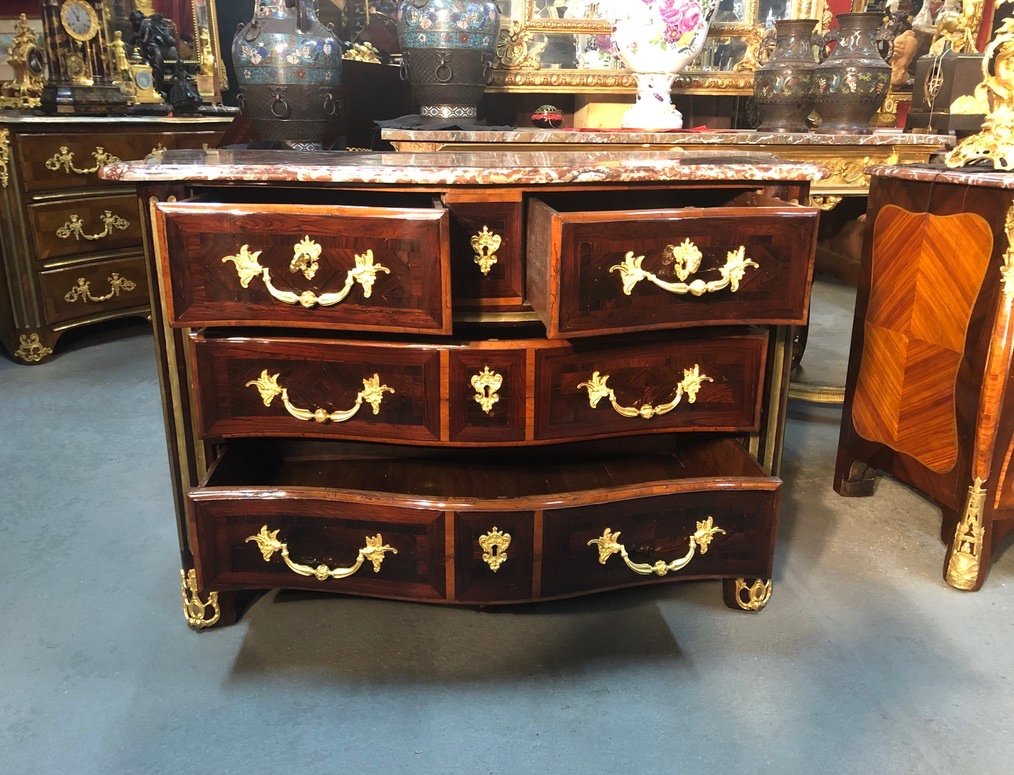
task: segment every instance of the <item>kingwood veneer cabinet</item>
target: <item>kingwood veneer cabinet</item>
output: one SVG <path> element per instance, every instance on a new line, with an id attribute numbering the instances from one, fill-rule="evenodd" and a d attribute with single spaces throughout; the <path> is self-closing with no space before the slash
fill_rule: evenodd
<path id="1" fill-rule="evenodd" d="M 788 203 L 804 200 L 820 168 L 754 156 L 505 153 L 356 155 L 216 152 L 165 154 L 160 165 L 115 164 L 105 176 L 136 183 L 147 211 L 161 367 L 182 549 L 182 594 L 187 620 L 195 629 L 233 621 L 244 595 L 278 586 L 439 603 L 493 604 L 559 598 L 619 587 L 681 579 L 722 578 L 728 606 L 757 611 L 768 601 L 780 483 L 776 476 L 783 424 L 791 327 L 806 320 L 818 210 Z"/>
<path id="2" fill-rule="evenodd" d="M 946 583 L 963 590 L 979 590 L 986 576 L 992 548 L 1014 525 L 1014 391 L 1009 390 L 1014 368 L 1014 175 L 947 171 L 940 167 L 873 167 L 868 223 L 857 301 L 834 485 L 842 495 L 872 495 L 875 471 L 880 470 L 914 487 L 939 505 L 943 515 L 941 536 L 948 546 L 944 566 Z"/>
<path id="3" fill-rule="evenodd" d="M 182 118 L 41 116 L 0 111 L 0 342 L 18 363 L 37 364 L 50 356 L 60 335 L 68 329 L 118 317 L 150 314 L 148 285 L 141 244 L 141 228 L 133 186 L 111 186 L 98 180 L 98 169 L 111 161 L 138 159 L 165 149 L 215 147 L 231 120 L 231 116 Z"/>

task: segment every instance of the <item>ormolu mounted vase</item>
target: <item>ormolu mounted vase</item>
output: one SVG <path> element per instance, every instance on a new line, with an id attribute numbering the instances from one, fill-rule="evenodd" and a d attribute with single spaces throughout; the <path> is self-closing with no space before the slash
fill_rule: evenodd
<path id="1" fill-rule="evenodd" d="M 811 110 L 814 79 L 813 73 L 817 65 L 813 33 L 818 20 L 810 19 L 786 19 L 775 21 L 776 38 L 774 50 L 767 62 L 756 69 L 754 83 L 754 98 L 761 120 L 758 130 L 769 132 L 808 132 L 806 118 Z"/>
<path id="2" fill-rule="evenodd" d="M 410 81 L 414 100 L 422 117 L 429 120 L 454 119 L 473 121 L 478 118 L 478 108 L 487 85 L 491 82 L 501 12 L 494 0 L 403 0 L 399 8 L 397 25 L 403 59 L 402 76 Z"/>
<path id="3" fill-rule="evenodd" d="M 870 122 L 882 103 L 890 85 L 891 69 L 879 52 L 875 37 L 882 20 L 882 14 L 876 13 L 848 13 L 838 15 L 839 29 L 835 50 L 814 69 L 814 108 L 821 118 L 821 123 L 815 132 L 833 134 L 870 134 Z"/>
<path id="4" fill-rule="evenodd" d="M 232 45 L 232 55 L 240 88 L 240 103 L 244 113 L 249 114 L 260 141 L 281 142 L 291 147 L 311 149 L 329 146 L 339 131 L 338 118 L 342 53 L 340 43 L 317 18 L 313 0 L 256 0 L 254 18 L 237 32 Z"/>

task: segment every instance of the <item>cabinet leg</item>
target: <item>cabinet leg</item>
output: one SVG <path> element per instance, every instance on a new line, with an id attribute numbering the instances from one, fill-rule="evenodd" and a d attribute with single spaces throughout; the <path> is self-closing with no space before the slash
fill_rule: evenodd
<path id="1" fill-rule="evenodd" d="M 14 358 L 18 361 L 25 364 L 37 364 L 53 354 L 54 346 L 60 335 L 44 329 L 19 334 L 18 347 L 13 353 Z"/>
<path id="2" fill-rule="evenodd" d="M 874 492 L 876 479 L 875 470 L 860 461 L 853 461 L 846 472 L 842 471 L 836 471 L 835 478 L 835 489 L 842 497 L 858 497 L 871 496 Z"/>
<path id="3" fill-rule="evenodd" d="M 723 579 L 723 600 L 728 607 L 738 610 L 753 612 L 758 612 L 766 606 L 772 595 L 772 581 L 768 579 L 749 579 L 738 578 L 734 579 Z"/>
<path id="4" fill-rule="evenodd" d="M 977 591 L 983 584 L 989 565 L 992 540 L 992 523 L 984 520 L 986 493 L 982 479 L 977 479 L 969 488 L 965 509 L 962 517 L 954 529 L 953 537 L 947 551 L 944 567 L 944 577 L 946 582 L 957 589 L 968 591 Z"/>

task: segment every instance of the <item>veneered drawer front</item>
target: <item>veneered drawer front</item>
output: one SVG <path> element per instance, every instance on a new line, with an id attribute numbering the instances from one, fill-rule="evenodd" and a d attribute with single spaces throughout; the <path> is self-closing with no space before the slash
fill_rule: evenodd
<path id="1" fill-rule="evenodd" d="M 767 345 L 767 333 L 759 331 L 734 335 L 670 339 L 642 343 L 635 340 L 619 342 L 610 346 L 547 348 L 537 353 L 535 367 L 535 437 L 544 440 L 672 431 L 750 431 L 758 427 Z"/>
<path id="2" fill-rule="evenodd" d="M 35 256 L 40 261 L 64 256 L 137 247 L 141 245 L 141 227 L 136 196 L 130 194 L 34 204 L 28 207 L 36 249 Z"/>
<path id="3" fill-rule="evenodd" d="M 504 511 L 462 511 L 453 515 L 454 525 L 454 538 L 455 600 L 462 602 L 518 601 L 531 599 L 533 595 L 534 545 L 534 511 L 523 511 L 511 513 Z"/>
<path id="4" fill-rule="evenodd" d="M 164 275 L 171 278 L 168 297 L 171 322 L 180 326 L 268 324 L 279 326 L 396 332 L 445 333 L 451 332 L 448 215 L 440 209 L 314 205 L 228 205 L 187 202 L 156 204 L 155 244 Z"/>
<path id="5" fill-rule="evenodd" d="M 444 514 L 439 511 L 399 508 L 387 503 L 365 503 L 343 498 L 339 492 L 323 497 L 289 491 L 284 493 L 211 487 L 190 492 L 198 550 L 195 559 L 201 584 L 214 589 L 289 587 L 418 600 L 441 600 L 445 595 L 444 549 Z"/>
<path id="6" fill-rule="evenodd" d="M 206 339 L 199 335 L 194 336 L 195 382 L 202 387 L 196 397 L 202 433 L 207 437 L 270 436 L 309 437 L 421 443 L 440 441 L 440 356 L 435 348 L 299 339 Z"/>
<path id="7" fill-rule="evenodd" d="M 99 179 L 97 173 L 101 166 L 119 160 L 126 161 L 142 159 L 158 149 L 173 150 L 216 146 L 223 133 L 217 130 L 206 130 L 191 132 L 159 132 L 125 126 L 114 131 L 102 132 L 24 134 L 18 135 L 16 145 L 24 186 L 28 192 L 91 187 L 108 184 Z"/>
<path id="8" fill-rule="evenodd" d="M 523 344 L 513 348 L 472 347 L 451 349 L 448 360 L 449 436 L 451 441 L 476 443 L 521 441 L 525 439 L 525 427 L 529 402 L 526 385 L 528 350 Z"/>
<path id="9" fill-rule="evenodd" d="M 729 207 L 593 212 L 560 212 L 535 199 L 529 207 L 527 287 L 528 299 L 546 325 L 550 337 L 572 337 L 712 324 L 803 324 L 806 320 L 818 215 L 816 207 Z"/>
<path id="10" fill-rule="evenodd" d="M 451 215 L 452 276 L 456 305 L 460 308 L 479 308 L 494 311 L 513 311 L 530 308 L 523 304 L 523 261 L 522 202 L 493 202 L 451 202 L 447 204 Z"/>
<path id="11" fill-rule="evenodd" d="M 150 308 L 150 298 L 144 257 L 134 256 L 126 258 L 109 259 L 89 264 L 80 264 L 43 271 L 39 275 L 43 306 L 46 322 L 51 325 L 76 319 L 103 315 L 117 311 L 135 308 Z"/>

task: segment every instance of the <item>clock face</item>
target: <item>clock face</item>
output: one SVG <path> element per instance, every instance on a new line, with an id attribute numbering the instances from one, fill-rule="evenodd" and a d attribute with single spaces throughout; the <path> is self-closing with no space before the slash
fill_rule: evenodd
<path id="1" fill-rule="evenodd" d="M 33 45 L 28 51 L 26 58 L 27 67 L 30 73 L 35 76 L 40 77 L 44 74 L 46 69 L 43 55 L 40 49 Z"/>
<path id="2" fill-rule="evenodd" d="M 76 40 L 84 42 L 92 39 L 99 31 L 99 22 L 96 12 L 92 5 L 84 0 L 65 0 L 60 10 L 61 22 L 68 35 Z"/>
<path id="3" fill-rule="evenodd" d="M 136 87 L 142 90 L 147 90 L 153 87 L 153 78 L 151 73 L 146 70 L 137 70 L 134 75 L 134 80 Z"/>

